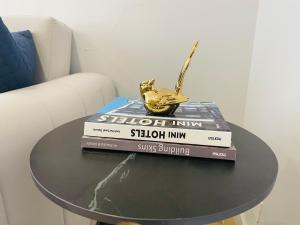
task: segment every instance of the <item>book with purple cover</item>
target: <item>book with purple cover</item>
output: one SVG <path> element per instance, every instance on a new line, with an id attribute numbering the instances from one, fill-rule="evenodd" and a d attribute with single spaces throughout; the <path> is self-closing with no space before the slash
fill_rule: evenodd
<path id="1" fill-rule="evenodd" d="M 229 148 L 198 145 L 180 144 L 149 141 L 142 141 L 121 139 L 107 138 L 94 137 L 88 136 L 83 136 L 81 140 L 81 147 L 84 149 L 91 149 L 95 150 L 99 149 L 121 151 L 139 152 L 156 154 L 160 154 L 180 156 L 196 157 L 217 159 L 230 160 L 236 161 L 236 149 L 233 145 Z"/>

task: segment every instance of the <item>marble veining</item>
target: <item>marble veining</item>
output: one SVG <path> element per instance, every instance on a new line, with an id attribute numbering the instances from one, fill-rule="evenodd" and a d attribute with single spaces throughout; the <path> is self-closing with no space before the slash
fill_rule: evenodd
<path id="1" fill-rule="evenodd" d="M 94 211 L 99 207 L 97 198 L 98 194 L 98 192 L 102 190 L 111 179 L 116 176 L 123 167 L 127 164 L 129 160 L 134 160 L 136 155 L 136 153 L 131 153 L 126 159 L 121 162 L 110 172 L 108 176 L 106 176 L 103 180 L 99 181 L 94 190 L 94 194 L 93 198 L 88 206 L 91 211 Z M 130 170 L 128 169 L 122 173 L 119 180 L 121 182 L 129 176 Z M 110 202 L 112 201 L 108 198 L 106 197 L 105 196 L 103 200 Z"/>
<path id="2" fill-rule="evenodd" d="M 120 183 L 125 179 L 127 178 L 130 172 L 129 168 L 128 170 L 124 171 L 121 176 L 120 179 Z"/>

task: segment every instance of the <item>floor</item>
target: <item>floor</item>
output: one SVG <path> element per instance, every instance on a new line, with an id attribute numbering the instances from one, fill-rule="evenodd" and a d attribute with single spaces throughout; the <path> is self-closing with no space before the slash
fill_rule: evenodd
<path id="1" fill-rule="evenodd" d="M 208 224 L 209 225 L 236 225 L 234 218 L 230 218 L 228 219 L 214 223 Z"/>

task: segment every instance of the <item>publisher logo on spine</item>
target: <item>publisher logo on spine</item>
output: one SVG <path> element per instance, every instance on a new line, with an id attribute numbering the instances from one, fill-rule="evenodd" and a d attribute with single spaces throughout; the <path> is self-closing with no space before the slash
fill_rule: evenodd
<path id="1" fill-rule="evenodd" d="M 223 139 L 220 137 L 210 137 L 212 136 L 208 137 L 208 140 L 216 141 L 220 141 Z"/>

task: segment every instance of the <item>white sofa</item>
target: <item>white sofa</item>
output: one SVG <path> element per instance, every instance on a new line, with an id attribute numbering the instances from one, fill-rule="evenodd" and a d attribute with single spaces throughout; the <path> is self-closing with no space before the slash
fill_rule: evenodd
<path id="1" fill-rule="evenodd" d="M 35 79 L 36 85 L 21 89 L 0 94 L 0 225 L 75 225 L 90 224 L 89 220 L 65 211 L 42 195 L 35 186 L 30 176 L 29 167 L 29 155 L 36 142 L 44 135 L 56 127 L 74 119 L 94 113 L 101 106 L 115 97 L 116 92 L 112 82 L 107 76 L 91 73 L 81 73 L 69 75 L 71 52 L 71 31 L 63 24 L 52 18 L 23 16 L 25 17 L 4 17 L 3 19 L 11 31 L 28 29 L 32 31 L 38 54 L 39 64 Z"/>

